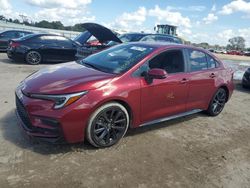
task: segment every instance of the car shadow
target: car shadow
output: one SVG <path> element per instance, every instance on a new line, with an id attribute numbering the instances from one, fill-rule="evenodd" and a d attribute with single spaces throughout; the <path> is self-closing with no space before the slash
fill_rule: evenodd
<path id="1" fill-rule="evenodd" d="M 201 113 L 198 113 L 186 116 L 179 118 L 178 118 L 171 120 L 165 121 L 160 123 L 152 124 L 145 126 L 132 129 L 129 129 L 126 135 L 127 137 L 134 136 L 140 134 L 142 134 L 149 131 L 158 130 L 168 127 L 173 126 L 175 126 L 186 121 L 188 121 L 194 119 L 198 117 L 204 116 L 204 117 L 208 116 L 203 112 L 199 112 Z"/>
<path id="2" fill-rule="evenodd" d="M 95 148 L 90 145 L 91 144 L 86 143 L 66 144 L 68 143 L 56 144 L 48 143 L 41 141 L 37 140 L 34 138 L 28 137 L 19 125 L 15 114 L 15 110 L 14 109 L 9 112 L 2 118 L 0 120 L 0 129 L 4 139 L 12 143 L 18 147 L 25 149 L 30 150 L 37 153 L 45 155 L 63 153 L 73 152 L 78 151 L 95 150 Z"/>
<path id="3" fill-rule="evenodd" d="M 235 83 L 235 90 L 245 93 L 250 94 L 250 88 L 243 88 L 241 83 L 237 83 L 236 85 Z"/>
<path id="4" fill-rule="evenodd" d="M 68 143 L 61 144 L 57 144 L 47 143 L 27 136 L 20 126 L 16 118 L 15 111 L 14 108 L 4 116 L 0 121 L 0 129 L 4 139 L 12 143 L 18 147 L 32 151 L 44 155 L 55 154 L 72 152 L 76 152 L 92 151 L 97 149 L 89 144 L 88 142 L 72 144 L 66 144 Z M 178 124 L 192 119 L 204 115 L 203 113 L 196 114 L 177 119 L 165 122 L 146 126 L 128 130 L 126 137 L 129 137 L 144 133 L 148 131 L 164 128 Z"/>
<path id="5" fill-rule="evenodd" d="M 10 64 L 25 65 L 31 66 L 35 66 L 37 65 L 32 65 L 28 64 L 21 60 L 17 60 L 9 59 L 7 55 L 7 54 L 4 55 L 7 57 L 1 57 L 0 61 L 1 63 Z M 43 62 L 38 65 L 51 65 L 55 64 L 66 63 L 64 62 Z M 2 54 L 5 52 L 1 53 L 0 54 L 1 56 L 5 56 Z"/>

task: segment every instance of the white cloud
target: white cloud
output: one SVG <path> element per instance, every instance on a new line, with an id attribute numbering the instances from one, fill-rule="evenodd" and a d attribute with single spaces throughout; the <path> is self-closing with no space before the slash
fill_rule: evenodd
<path id="1" fill-rule="evenodd" d="M 219 13 L 223 14 L 224 15 L 229 15 L 235 12 L 243 12 L 249 14 L 250 12 L 250 2 L 249 2 L 242 0 L 235 0 L 231 2 L 230 3 L 223 6 L 221 11 Z"/>
<path id="2" fill-rule="evenodd" d="M 206 24 L 210 24 L 216 21 L 217 19 L 218 21 L 218 16 L 214 15 L 216 14 L 210 13 L 209 13 L 207 17 L 203 18 L 204 23 Z"/>
<path id="3" fill-rule="evenodd" d="M 61 21 L 63 24 L 68 25 L 73 25 L 77 23 L 81 23 L 95 20 L 95 17 L 82 12 L 82 10 L 75 9 L 57 8 L 49 8 L 51 9 L 46 8 L 41 10 L 36 13 L 35 14 L 33 19 L 34 19 L 37 21 L 45 20 L 54 21 Z"/>
<path id="4" fill-rule="evenodd" d="M 192 11 L 202 12 L 202 11 L 206 10 L 206 7 L 204 6 L 189 6 L 187 9 L 187 10 Z"/>
<path id="5" fill-rule="evenodd" d="M 122 13 L 120 17 L 119 15 L 115 20 L 116 21 L 106 24 L 104 24 L 108 27 L 116 28 L 116 29 L 128 31 L 138 31 L 138 32 L 143 30 L 146 28 L 140 27 L 137 26 L 143 26 L 141 25 L 145 22 L 147 14 L 147 11 L 145 7 L 139 7 L 137 11 L 128 13 L 126 12 Z M 139 30 L 137 29 L 140 28 Z"/>
<path id="6" fill-rule="evenodd" d="M 179 12 L 170 11 L 168 8 L 164 9 L 161 9 L 157 4 L 154 9 L 150 9 L 148 13 L 150 15 L 148 16 L 156 17 L 159 22 L 163 22 L 174 25 L 183 27 L 190 28 L 191 26 L 191 22 L 189 18 L 187 17 L 181 16 L 183 15 Z"/>
<path id="7" fill-rule="evenodd" d="M 8 0 L 0 0 L 1 9 L 0 10 L 0 14 L 2 15 L 9 16 L 10 15 L 12 11 L 12 7 Z"/>
<path id="8" fill-rule="evenodd" d="M 26 1 L 29 5 L 34 6 L 40 8 L 39 12 L 38 10 L 33 16 L 32 14 L 32 19 L 36 21 L 46 20 L 51 21 L 60 21 L 65 25 L 73 25 L 77 23 L 81 23 L 95 20 L 95 16 L 91 15 L 90 14 L 87 10 L 87 6 L 93 1 L 89 0 L 72 0 L 68 1 L 56 0 L 26 0 Z"/>
<path id="9" fill-rule="evenodd" d="M 217 9 L 216 3 L 215 5 L 214 3 L 211 9 L 212 12 L 215 12 Z"/>
<path id="10" fill-rule="evenodd" d="M 25 1 L 31 5 L 36 6 L 42 8 L 59 8 L 76 9 L 80 9 L 91 3 L 91 0 L 69 0 L 71 1 L 65 0 L 27 0 Z"/>
<path id="11" fill-rule="evenodd" d="M 228 29 L 226 30 L 225 30 L 217 34 L 218 37 L 222 39 L 226 39 L 227 40 L 231 38 L 235 35 L 233 30 L 232 29 Z"/>

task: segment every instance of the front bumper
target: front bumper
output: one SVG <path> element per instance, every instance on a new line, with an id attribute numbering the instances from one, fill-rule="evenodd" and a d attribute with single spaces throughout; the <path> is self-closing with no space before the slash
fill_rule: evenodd
<path id="1" fill-rule="evenodd" d="M 33 118 L 34 124 L 36 124 L 36 126 L 32 125 L 32 120 L 28 114 L 24 106 L 16 94 L 16 114 L 19 124 L 26 133 L 28 135 L 32 137 L 36 137 L 44 141 L 54 143 L 59 143 L 64 142 L 63 134 L 60 125 L 60 123 L 55 120 L 51 119 L 48 119 L 44 117 L 39 117 Z"/>
<path id="2" fill-rule="evenodd" d="M 20 88 L 17 88 L 16 93 L 16 107 L 17 117 L 23 130 L 30 136 L 38 138 L 41 140 L 43 140 L 54 143 L 55 142 L 62 142 L 73 143 L 80 142 L 84 140 L 85 130 L 88 120 L 88 118 L 92 112 L 90 104 L 84 103 L 84 96 L 80 99 L 74 103 L 64 108 L 57 110 L 53 109 L 53 102 L 39 99 L 35 99 L 25 96 L 22 92 Z M 83 98 L 83 101 L 80 100 Z"/>

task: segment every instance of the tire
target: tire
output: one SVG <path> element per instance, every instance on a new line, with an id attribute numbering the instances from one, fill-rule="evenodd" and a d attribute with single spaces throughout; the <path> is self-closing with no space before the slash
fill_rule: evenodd
<path id="1" fill-rule="evenodd" d="M 33 65 L 37 65 L 42 62 L 42 57 L 40 53 L 36 51 L 32 50 L 28 52 L 27 53 L 25 57 L 25 61 L 29 64 Z"/>
<path id="2" fill-rule="evenodd" d="M 224 108 L 227 98 L 227 93 L 225 89 L 221 88 L 219 88 L 214 95 L 209 105 L 207 112 L 210 116 L 216 116 L 220 114 Z"/>
<path id="3" fill-rule="evenodd" d="M 128 112 L 124 106 L 119 103 L 115 102 L 112 102 L 105 104 L 97 109 L 91 116 L 87 127 L 86 134 L 87 139 L 89 143 L 95 147 L 101 148 L 105 147 L 109 147 L 119 142 L 123 137 L 126 133 L 129 126 L 130 119 L 129 116 Z"/>

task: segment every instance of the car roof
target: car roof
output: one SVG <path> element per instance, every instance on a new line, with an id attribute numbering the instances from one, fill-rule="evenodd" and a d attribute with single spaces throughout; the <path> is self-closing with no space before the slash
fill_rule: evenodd
<path id="1" fill-rule="evenodd" d="M 31 33 L 33 33 L 29 31 L 17 30 L 7 30 L 0 32 L 0 33 L 11 32 L 15 31 L 16 32 L 20 32 Z"/>
<path id="2" fill-rule="evenodd" d="M 167 34 L 148 34 L 148 36 L 160 36 L 172 38 L 181 39 L 177 36 L 175 36 Z"/>
<path id="3" fill-rule="evenodd" d="M 121 35 L 129 35 L 136 34 L 145 35 L 149 35 L 151 34 L 137 32 L 130 32 L 128 33 L 124 33 Z"/>
<path id="4" fill-rule="evenodd" d="M 131 43 L 143 46 L 152 47 L 158 49 L 173 48 L 177 47 L 178 48 L 186 48 L 202 51 L 206 53 L 210 54 L 212 54 L 208 52 L 210 51 L 205 50 L 205 49 L 189 45 L 181 44 L 177 43 L 165 42 L 159 42 L 155 41 L 157 42 L 145 41 L 140 41 L 138 42 L 133 42 Z"/>

